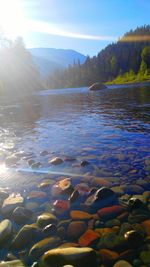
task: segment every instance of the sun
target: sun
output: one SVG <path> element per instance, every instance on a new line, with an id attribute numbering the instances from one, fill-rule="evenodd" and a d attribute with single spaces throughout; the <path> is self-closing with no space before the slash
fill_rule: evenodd
<path id="1" fill-rule="evenodd" d="M 16 0 L 0 0 L 0 29 L 1 33 L 5 35 L 8 38 L 13 40 L 14 39 L 18 36 L 22 36 L 24 33 L 25 29 L 24 14 L 23 15 L 22 1 Z"/>

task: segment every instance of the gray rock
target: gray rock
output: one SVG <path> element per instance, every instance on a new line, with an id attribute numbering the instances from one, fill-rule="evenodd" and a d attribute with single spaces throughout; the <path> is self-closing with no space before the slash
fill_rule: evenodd
<path id="1" fill-rule="evenodd" d="M 61 158 L 58 157 L 54 158 L 48 162 L 54 165 L 58 165 L 62 163 L 63 161 Z"/>
<path id="2" fill-rule="evenodd" d="M 67 248 L 55 249 L 47 251 L 42 258 L 40 265 L 40 267 L 48 266 L 59 267 L 65 265 L 72 265 L 76 267 L 94 267 L 98 266 L 97 261 L 97 256 L 95 251 L 91 248 L 86 247 L 82 248 L 69 247 L 71 248 Z"/>
<path id="3" fill-rule="evenodd" d="M 12 224 L 10 220 L 6 219 L 4 220 L 0 223 L 0 243 L 1 243 L 6 240 L 11 236 L 12 232 Z"/>

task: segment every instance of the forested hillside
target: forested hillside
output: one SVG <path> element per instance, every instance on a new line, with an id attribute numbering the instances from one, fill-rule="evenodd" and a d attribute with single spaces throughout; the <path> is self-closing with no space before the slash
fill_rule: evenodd
<path id="1" fill-rule="evenodd" d="M 13 42 L 3 37 L 0 37 L 0 63 L 1 61 L 0 68 L 0 95 L 6 95 L 11 99 L 12 96 L 15 97 L 27 94 L 34 91 L 34 90 L 41 89 L 41 82 L 39 76 L 38 70 L 37 69 L 33 63 L 32 58 L 30 54 L 25 47 L 21 38 L 18 38 Z"/>
<path id="2" fill-rule="evenodd" d="M 140 70 L 143 76 L 144 74 L 149 73 L 150 63 L 150 25 L 144 25 L 146 26 L 139 27 L 135 30 L 127 33 L 115 43 L 110 44 L 97 55 L 92 58 L 88 57 L 85 63 L 81 65 L 80 62 L 71 66 L 66 70 L 61 71 L 57 70 L 52 74 L 48 75 L 46 82 L 46 86 L 49 88 L 72 87 L 84 86 L 88 86 L 92 83 L 99 81 L 105 82 L 110 81 L 117 77 L 118 75 L 122 75 L 126 73 L 131 72 L 137 74 Z"/>

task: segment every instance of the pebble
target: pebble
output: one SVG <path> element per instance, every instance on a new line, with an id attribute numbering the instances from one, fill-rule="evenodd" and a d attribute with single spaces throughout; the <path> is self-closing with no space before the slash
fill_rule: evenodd
<path id="1" fill-rule="evenodd" d="M 54 165 L 58 165 L 64 162 L 63 161 L 61 158 L 57 157 L 54 158 L 49 161 L 49 163 Z"/>
<path id="2" fill-rule="evenodd" d="M 4 215 L 11 215 L 11 214 L 16 207 L 21 206 L 23 205 L 24 199 L 19 193 L 15 194 L 14 193 L 12 194 L 7 198 L 5 199 L 3 203 L 2 208 L 1 210 Z"/>
<path id="3" fill-rule="evenodd" d="M 1 244 L 9 238 L 12 234 L 12 229 L 13 229 L 11 221 L 7 219 L 6 219 L 1 222 L 0 223 L 0 244 Z"/>
<path id="4" fill-rule="evenodd" d="M 86 212 L 77 210 L 72 210 L 70 213 L 70 217 L 74 220 L 88 220 L 92 218 L 93 216 L 90 214 Z"/>
<path id="5" fill-rule="evenodd" d="M 134 266 L 129 263 L 129 262 L 122 260 L 120 260 L 116 262 L 113 266 L 114 267 L 132 267 Z"/>
<path id="6" fill-rule="evenodd" d="M 82 246 L 86 246 L 84 247 L 89 246 L 92 244 L 92 243 L 100 238 L 100 235 L 94 231 L 92 230 L 87 230 L 79 239 L 79 245 Z"/>
<path id="7" fill-rule="evenodd" d="M 86 224 L 84 223 L 86 222 L 80 221 L 74 221 L 70 223 L 67 229 L 67 235 L 70 240 L 76 240 L 84 233 L 87 228 Z"/>
<path id="8" fill-rule="evenodd" d="M 51 224 L 57 224 L 57 219 L 55 215 L 51 213 L 45 213 L 41 214 L 39 217 L 38 215 L 37 221 L 37 225 L 42 228 L 43 228 L 48 225 Z"/>

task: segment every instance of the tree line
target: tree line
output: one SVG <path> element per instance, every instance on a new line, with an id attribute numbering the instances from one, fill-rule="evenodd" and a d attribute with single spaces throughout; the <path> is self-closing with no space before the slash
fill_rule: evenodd
<path id="1" fill-rule="evenodd" d="M 145 73 L 143 74 L 149 73 L 150 63 L 150 25 L 144 25 L 128 32 L 121 38 L 115 43 L 110 44 L 106 48 L 99 52 L 97 56 L 91 57 L 88 56 L 84 64 L 81 65 L 80 62 L 70 65 L 67 69 L 63 70 L 56 70 L 51 74 L 48 75 L 45 80 L 45 84 L 47 88 L 58 88 L 73 87 L 88 86 L 96 82 L 106 82 L 114 80 L 118 76 L 122 76 L 127 73 L 134 73 L 137 75 L 140 70 L 140 74 Z"/>

